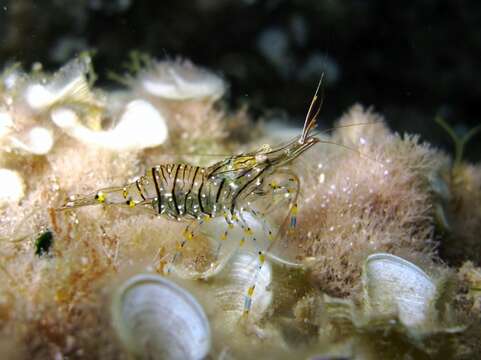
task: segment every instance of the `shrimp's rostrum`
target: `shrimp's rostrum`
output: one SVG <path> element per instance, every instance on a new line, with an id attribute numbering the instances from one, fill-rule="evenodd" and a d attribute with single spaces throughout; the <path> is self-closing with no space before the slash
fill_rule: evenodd
<path id="1" fill-rule="evenodd" d="M 223 217 L 227 225 L 219 240 L 229 240 L 229 231 L 236 227 L 241 227 L 243 235 L 239 242 L 239 247 L 250 239 L 255 241 L 253 232 L 246 220 L 246 215 L 262 220 L 278 201 L 288 201 L 288 212 L 286 219 L 291 229 L 296 225 L 297 201 L 300 186 L 298 177 L 285 166 L 320 141 L 312 133 L 321 105 L 321 99 L 318 95 L 321 81 L 309 107 L 302 134 L 285 145 L 275 148 L 266 145 L 255 151 L 231 156 L 208 167 L 202 167 L 179 163 L 158 165 L 147 170 L 145 174 L 133 182 L 121 187 L 101 189 L 92 194 L 71 199 L 60 209 L 67 209 L 90 205 L 101 204 L 108 206 L 119 205 L 144 208 L 175 221 L 186 221 L 188 225 L 181 240 L 179 240 L 173 263 L 177 259 L 186 243 L 194 237 L 191 227 L 214 218 Z M 245 296 L 244 313 L 249 313 L 257 276 L 265 260 L 267 248 L 256 247 L 258 255 L 258 270 L 253 276 L 253 282 Z M 260 198 L 268 199 L 268 206 L 259 211 L 253 204 Z M 266 238 L 274 241 L 279 231 L 274 235 L 271 229 L 266 225 L 264 229 Z M 281 181 L 273 180 L 273 175 L 284 177 Z"/>

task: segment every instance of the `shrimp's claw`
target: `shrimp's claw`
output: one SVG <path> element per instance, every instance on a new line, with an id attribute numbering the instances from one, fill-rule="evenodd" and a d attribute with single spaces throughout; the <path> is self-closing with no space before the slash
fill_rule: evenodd
<path id="1" fill-rule="evenodd" d="M 75 208 L 92 205 L 96 205 L 105 202 L 105 197 L 101 195 L 99 197 L 99 192 L 86 195 L 74 195 L 69 197 L 68 201 L 58 208 L 55 209 L 58 211 L 62 211 Z"/>
<path id="2" fill-rule="evenodd" d="M 133 182 L 121 187 L 102 188 L 93 193 L 86 195 L 78 195 L 70 197 L 66 203 L 56 210 L 63 210 L 87 206 L 94 205 L 117 206 L 125 206 L 131 208 L 139 207 L 143 209 L 148 209 L 152 210 L 152 206 L 156 203 L 157 199 L 148 196 L 148 193 L 146 192 L 141 178 Z"/>

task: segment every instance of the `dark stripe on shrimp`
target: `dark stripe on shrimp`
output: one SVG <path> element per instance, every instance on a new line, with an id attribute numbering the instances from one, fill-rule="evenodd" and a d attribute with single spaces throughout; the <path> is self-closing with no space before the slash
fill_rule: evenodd
<path id="1" fill-rule="evenodd" d="M 184 208 L 187 213 L 187 205 L 186 207 L 187 198 L 190 194 L 194 185 L 195 181 L 199 168 L 199 166 L 197 166 L 195 171 L 194 172 L 194 173 L 190 187 L 186 194 L 184 198 Z"/>
<path id="2" fill-rule="evenodd" d="M 139 193 L 139 194 L 144 201 L 145 201 L 145 196 L 143 194 L 142 189 L 138 178 L 135 182 L 137 189 Z"/>
<path id="3" fill-rule="evenodd" d="M 156 176 L 156 169 L 154 166 L 151 171 L 154 183 L 158 201 L 157 200 L 158 209 L 158 213 L 161 214 L 161 196 L 159 187 L 158 182 Z"/>
<path id="4" fill-rule="evenodd" d="M 189 173 L 190 175 L 190 170 L 191 166 L 185 165 L 183 166 L 182 179 L 182 191 L 184 191 L 184 187 L 186 182 L 185 175 L 185 174 L 188 166 L 189 168 Z"/>
<path id="5" fill-rule="evenodd" d="M 164 173 L 164 166 L 162 165 L 160 166 L 161 174 L 164 180 L 164 184 L 165 184 L 169 183 L 167 181 L 167 179 Z"/>
<path id="6" fill-rule="evenodd" d="M 233 214 L 235 207 L 236 200 L 243 190 L 245 189 L 263 173 L 268 167 L 263 168 L 261 171 L 245 184 L 241 187 L 239 191 L 235 194 L 232 200 L 231 209 L 231 213 Z"/>
<path id="7" fill-rule="evenodd" d="M 202 202 L 202 191 L 204 184 L 204 179 L 202 179 L 202 182 L 200 186 L 197 194 L 198 198 L 198 202 L 200 207 L 201 212 L 204 213 L 205 213 L 204 208 Z"/>
<path id="8" fill-rule="evenodd" d="M 217 192 L 216 197 L 215 203 L 217 204 L 218 203 L 222 188 L 223 188 L 225 182 L 225 178 L 223 179 L 222 180 Z"/>
<path id="9" fill-rule="evenodd" d="M 177 215 L 181 215 L 180 214 L 177 203 L 175 192 L 176 185 L 177 183 L 177 179 L 179 171 L 180 165 L 177 165 L 173 181 L 173 185 L 172 189 L 171 194 L 174 204 L 174 205 Z"/>
<path id="10" fill-rule="evenodd" d="M 221 162 L 217 167 L 210 171 L 208 176 L 209 178 L 213 176 L 214 173 L 225 165 L 226 165 L 226 162 L 225 161 L 221 161 Z M 217 175 L 219 174 L 214 174 Z"/>

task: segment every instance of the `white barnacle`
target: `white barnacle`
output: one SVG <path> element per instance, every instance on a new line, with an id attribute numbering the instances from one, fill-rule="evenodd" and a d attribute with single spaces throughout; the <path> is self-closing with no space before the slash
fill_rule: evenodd
<path id="1" fill-rule="evenodd" d="M 131 150 L 149 148 L 157 146 L 165 142 L 168 136 L 168 132 L 166 121 L 156 108 L 147 101 L 139 98 L 128 103 L 119 118 L 116 126 L 112 129 L 104 131 L 95 131 L 85 126 L 80 122 L 77 114 L 71 109 L 67 107 L 61 107 L 52 111 L 51 118 L 53 122 L 70 136 L 85 143 L 93 144 L 97 146 L 114 150 Z"/>
<path id="2" fill-rule="evenodd" d="M 89 66 L 90 58 L 86 57 L 78 57 L 65 65 L 59 71 L 49 78 L 47 77 L 36 83 L 31 83 L 25 88 L 24 97 L 26 102 L 33 110 L 40 111 L 47 109 L 60 102 L 64 103 L 89 104 L 97 104 L 95 97 L 90 91 L 86 76 Z"/>
<path id="3" fill-rule="evenodd" d="M 170 61 L 169 60 L 155 62 L 144 70 L 140 71 L 133 86 L 135 88 L 140 86 L 140 90 L 157 97 L 173 100 L 185 100 L 207 98 L 218 99 L 224 94 L 226 86 L 222 78 L 208 70 L 194 65 L 189 60 L 184 60 Z"/>

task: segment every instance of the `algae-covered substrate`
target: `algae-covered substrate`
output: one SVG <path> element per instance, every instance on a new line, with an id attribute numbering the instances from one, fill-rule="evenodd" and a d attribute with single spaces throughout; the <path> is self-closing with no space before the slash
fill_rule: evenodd
<path id="1" fill-rule="evenodd" d="M 5 68 L 0 78 L 0 353 L 4 359 L 76 359 L 185 358 L 236 359 L 250 358 L 345 359 L 472 359 L 480 355 L 481 339 L 481 165 L 463 162 L 423 142 L 418 135 L 392 133 L 381 115 L 355 104 L 341 116 L 332 132 L 317 135 L 321 141 L 279 171 L 263 179 L 243 219 L 230 223 L 223 217 L 190 220 L 191 226 L 157 214 L 127 195 L 125 205 L 109 206 L 98 189 L 123 186 L 150 172 L 156 165 L 169 164 L 178 171 L 211 165 L 234 154 L 254 152 L 254 160 L 244 157 L 236 158 L 235 166 L 252 161 L 263 162 L 267 151 L 299 135 L 301 131 L 273 121 L 266 124 L 253 121 L 244 109 L 228 109 L 222 98 L 228 86 L 222 76 L 184 60 L 161 61 L 145 58 L 144 63 L 120 79 L 124 87 L 115 91 L 97 88 L 90 58 L 82 54 L 51 75 L 38 66 L 28 73 L 16 64 Z M 98 205 L 61 208 L 80 195 L 100 200 Z M 212 200 L 223 194 L 205 194 L 195 186 L 196 175 L 192 175 L 192 189 Z M 294 186 L 285 185 L 298 180 L 299 194 L 292 211 Z M 181 188 L 173 191 L 174 199 L 191 194 Z M 246 295 L 252 303 L 246 315 Z"/>

